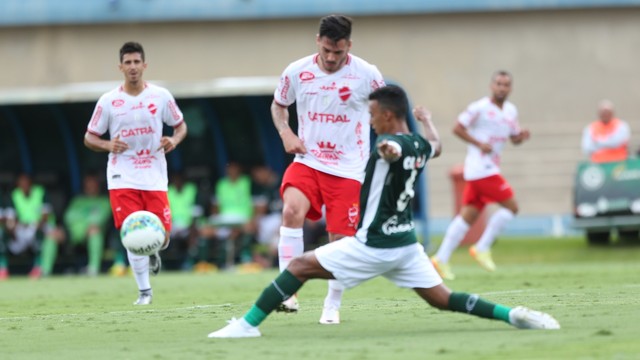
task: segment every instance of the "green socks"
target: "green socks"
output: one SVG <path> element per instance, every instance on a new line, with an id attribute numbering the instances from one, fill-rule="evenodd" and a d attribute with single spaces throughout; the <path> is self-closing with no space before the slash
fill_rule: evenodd
<path id="1" fill-rule="evenodd" d="M 294 276 L 288 271 L 288 270 L 284 270 L 270 285 L 266 287 L 252 308 L 244 315 L 244 319 L 253 326 L 257 326 L 274 310 L 285 300 L 297 292 L 302 287 L 303 283 Z"/>
<path id="2" fill-rule="evenodd" d="M 458 292 L 453 292 L 449 299 L 449 310 L 459 312 L 466 313 L 485 318 L 501 320 L 509 323 L 509 313 L 511 308 L 484 300 L 477 295 Z"/>

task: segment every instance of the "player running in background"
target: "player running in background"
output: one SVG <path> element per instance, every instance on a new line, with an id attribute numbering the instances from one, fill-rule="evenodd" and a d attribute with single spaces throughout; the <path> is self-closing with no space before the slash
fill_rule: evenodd
<path id="1" fill-rule="evenodd" d="M 370 131 L 367 98 L 372 91 L 384 85 L 384 81 L 378 69 L 361 58 L 350 54 L 352 20 L 346 16 L 331 15 L 321 19 L 316 42 L 319 53 L 307 56 L 292 63 L 284 70 L 271 107 L 273 122 L 280 135 L 286 152 L 297 156 L 285 172 L 281 186 L 281 193 L 283 200 L 283 219 L 278 247 L 279 265 L 281 271 L 287 268 L 290 261 L 304 252 L 303 229 L 305 217 L 315 221 L 321 218 L 323 205 L 326 211 L 327 230 L 330 242 L 355 234 L 359 216 L 359 203 L 358 196 L 370 148 Z M 338 324 L 343 287 L 336 281 L 329 281 L 328 289 L 320 324 Z M 298 135 L 289 126 L 289 106 L 295 102 L 298 116 Z M 298 310 L 297 296 L 292 296 L 282 306 L 280 310 L 294 312 Z"/>
<path id="2" fill-rule="evenodd" d="M 495 267 L 490 250 L 493 243 L 505 226 L 518 213 L 518 205 L 511 186 L 500 174 L 500 156 L 505 144 L 508 140 L 517 145 L 529 139 L 530 135 L 528 130 L 519 128 L 518 115 L 515 105 L 506 100 L 512 89 L 512 76 L 507 71 L 498 71 L 493 74 L 490 87 L 492 95 L 471 103 L 459 116 L 453 132 L 464 141 L 468 143 L 467 154 L 464 165 L 464 178 L 466 182 L 463 194 L 461 210 L 448 227 L 443 240 L 432 262 L 443 278 L 451 280 L 455 278 L 449 263 L 450 256 L 459 245 L 471 226 L 475 222 L 486 205 L 495 201 L 501 207 L 492 214 L 483 233 L 477 243 L 469 248 L 469 252 L 484 269 L 494 271 Z"/>
<path id="3" fill-rule="evenodd" d="M 258 326 L 281 302 L 296 293 L 307 280 L 319 278 L 326 279 L 338 279 L 347 289 L 378 276 L 384 276 L 400 287 L 411 288 L 430 305 L 439 309 L 466 313 L 485 318 L 502 320 L 518 328 L 533 329 L 559 329 L 559 323 L 550 315 L 520 307 L 513 308 L 489 302 L 472 294 L 451 291 L 445 285 L 417 240 L 411 203 L 415 195 L 415 182 L 425 166 L 428 159 L 439 156 L 441 149 L 438 133 L 431 120 L 429 112 L 421 107 L 414 109 L 414 115 L 423 125 L 423 136 L 410 133 L 407 125 L 408 99 L 403 90 L 396 86 L 386 86 L 375 91 L 370 96 L 371 125 L 379 136 L 366 168 L 366 173 L 360 198 L 360 205 L 363 213 L 356 235 L 325 245 L 292 260 L 289 265 L 262 293 L 253 307 L 239 320 L 234 319 L 225 327 L 209 334 L 209 338 L 240 338 L 261 336 Z"/>
<path id="4" fill-rule="evenodd" d="M 120 70 L 124 76 L 124 84 L 102 95 L 97 104 L 85 135 L 84 143 L 89 149 L 100 152 L 109 152 L 107 168 L 107 181 L 111 205 L 116 228 L 120 229 L 125 218 L 134 211 L 145 210 L 155 213 L 164 224 L 167 236 L 162 249 L 168 247 L 171 228 L 171 214 L 167 195 L 168 183 L 167 166 L 165 154 L 173 150 L 187 135 L 187 127 L 182 114 L 169 90 L 145 82 L 142 78 L 146 66 L 144 48 L 137 42 L 127 42 L 120 49 Z M 156 274 L 160 271 L 161 265 L 159 253 L 149 256 L 140 256 L 127 251 L 127 255 L 135 276 L 139 291 L 139 296 L 134 305 L 149 305 L 152 300 L 152 291 L 148 272 Z M 163 123 L 173 127 L 173 136 L 162 136 Z M 111 139 L 107 140 L 101 138 L 108 131 Z"/>

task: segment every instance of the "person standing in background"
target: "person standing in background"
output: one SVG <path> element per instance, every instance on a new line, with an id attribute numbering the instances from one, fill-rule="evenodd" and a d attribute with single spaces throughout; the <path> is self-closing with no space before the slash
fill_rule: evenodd
<path id="1" fill-rule="evenodd" d="M 124 76 L 124 84 L 106 93 L 99 99 L 85 133 L 84 143 L 89 149 L 99 152 L 109 152 L 107 168 L 107 182 L 115 226 L 119 230 L 126 217 L 133 212 L 143 210 L 149 211 L 158 216 L 163 223 L 166 231 L 164 250 L 169 244 L 169 235 L 171 231 L 171 213 L 167 195 L 168 183 L 167 164 L 165 154 L 173 150 L 187 136 L 187 127 L 182 114 L 170 92 L 163 88 L 143 81 L 143 74 L 147 67 L 144 50 L 141 44 L 134 42 L 127 42 L 121 47 L 119 55 L 120 63 L 119 67 Z M 150 256 L 142 256 L 126 252 L 134 274 L 140 295 L 133 305 L 149 305 L 152 300 L 152 291 L 148 272 L 156 274 L 160 271 L 161 261 L 158 253 Z M 164 123 L 173 128 L 173 136 L 162 136 Z M 109 140 L 100 138 L 107 132 L 111 135 Z"/>
<path id="2" fill-rule="evenodd" d="M 623 161 L 628 158 L 628 144 L 630 137 L 630 130 L 629 126 L 625 121 L 615 117 L 614 110 L 614 104 L 608 100 L 603 100 L 599 103 L 598 110 L 598 119 L 586 126 L 583 132 L 582 141 L 582 151 L 587 156 L 591 162 L 596 163 Z"/>

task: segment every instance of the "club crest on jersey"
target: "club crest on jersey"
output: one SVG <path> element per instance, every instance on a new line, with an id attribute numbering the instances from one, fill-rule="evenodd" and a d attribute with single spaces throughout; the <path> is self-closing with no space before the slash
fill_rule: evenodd
<path id="1" fill-rule="evenodd" d="M 322 142 L 317 143 L 318 147 L 317 149 L 312 149 L 311 152 L 316 156 L 318 160 L 326 164 L 330 163 L 331 164 L 337 164 L 339 157 L 345 153 L 342 151 L 337 149 L 337 145 L 333 143 L 321 141 Z"/>
<path id="2" fill-rule="evenodd" d="M 310 81 L 314 79 L 315 77 L 315 76 L 312 72 L 306 71 L 304 71 L 299 74 L 299 76 L 300 80 L 304 82 L 305 81 Z"/>
<path id="3" fill-rule="evenodd" d="M 338 90 L 340 99 L 344 102 L 345 102 L 350 98 L 351 94 L 351 89 L 345 85 Z"/>
<path id="4" fill-rule="evenodd" d="M 352 204 L 352 205 L 348 210 L 348 215 L 349 227 L 351 227 L 355 226 L 358 219 L 359 211 L 359 209 L 358 204 Z"/>
<path id="5" fill-rule="evenodd" d="M 151 114 L 154 115 L 156 114 L 157 110 L 156 104 L 152 103 L 147 106 L 147 107 Z"/>
<path id="6" fill-rule="evenodd" d="M 169 207 L 165 207 L 163 210 L 163 215 L 165 223 L 170 223 L 171 221 L 171 211 Z"/>
<path id="7" fill-rule="evenodd" d="M 131 158 L 132 163 L 133 161 L 134 168 L 139 169 L 143 169 L 150 168 L 153 162 L 156 158 L 152 153 L 150 149 L 142 149 L 136 152 L 136 156 Z"/>

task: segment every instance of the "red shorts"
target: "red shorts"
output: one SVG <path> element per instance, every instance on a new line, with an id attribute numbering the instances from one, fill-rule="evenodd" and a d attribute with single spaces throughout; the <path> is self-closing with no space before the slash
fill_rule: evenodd
<path id="1" fill-rule="evenodd" d="M 475 207 L 479 210 L 482 210 L 487 204 L 495 202 L 503 202 L 513 197 L 514 193 L 509 183 L 500 175 L 496 174 L 482 179 L 467 181 L 464 188 L 462 200 L 462 205 L 470 205 Z"/>
<path id="2" fill-rule="evenodd" d="M 325 205 L 327 229 L 329 233 L 351 236 L 355 234 L 359 220 L 359 202 L 361 183 L 356 180 L 339 177 L 321 172 L 299 163 L 294 162 L 286 169 L 280 190 L 281 197 L 287 187 L 292 186 L 303 192 L 310 202 L 311 206 L 306 216 L 311 220 L 319 220 L 322 216 L 322 206 Z"/>
<path id="3" fill-rule="evenodd" d="M 171 213 L 166 191 L 151 191 L 131 189 L 114 189 L 109 191 L 109 195 L 116 229 L 120 229 L 125 218 L 130 214 L 136 211 L 143 210 L 149 211 L 157 215 L 164 225 L 166 232 L 170 234 L 171 228 Z"/>

